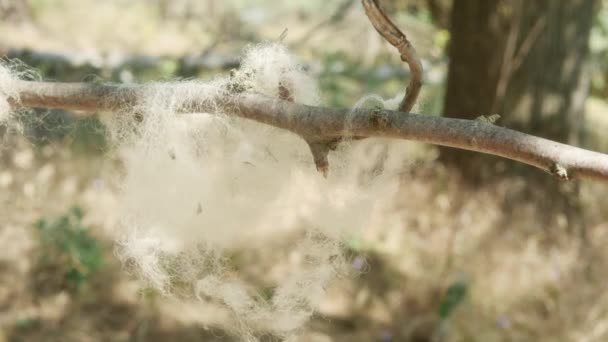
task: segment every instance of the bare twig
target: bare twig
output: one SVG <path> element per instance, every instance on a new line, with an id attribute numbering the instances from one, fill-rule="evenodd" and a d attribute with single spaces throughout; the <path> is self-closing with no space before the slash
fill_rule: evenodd
<path id="1" fill-rule="evenodd" d="M 540 36 L 542 32 L 545 27 L 546 21 L 546 17 L 544 16 L 539 18 L 538 18 L 534 25 L 525 39 L 522 43 L 513 61 L 513 70 L 518 70 L 523 62 L 523 61 L 530 51 L 536 41 Z"/>
<path id="2" fill-rule="evenodd" d="M 421 90 L 423 69 L 420 61 L 414 48 L 407 38 L 393 22 L 388 17 L 379 5 L 376 0 L 362 0 L 365 11 L 369 19 L 376 30 L 392 45 L 398 49 L 402 60 L 408 64 L 411 72 L 409 85 L 406 90 L 406 94 L 399 107 L 399 111 L 409 112 L 413 107 Z"/>
<path id="3" fill-rule="evenodd" d="M 308 145 L 312 154 L 314 162 L 318 171 L 322 173 L 324 177 L 327 177 L 329 170 L 329 166 L 328 155 L 330 150 L 335 150 L 340 139 L 328 141 L 318 141 L 315 139 L 311 139 L 306 136 L 302 136 Z M 295 102 L 295 99 L 293 95 L 293 84 L 285 76 L 279 81 L 278 88 L 278 95 L 279 99 L 289 102 Z"/>
<path id="4" fill-rule="evenodd" d="M 513 67 L 513 63 L 512 62 L 517 50 L 517 41 L 519 40 L 521 25 L 514 19 L 511 22 L 509 33 L 507 38 L 504 52 L 502 58 L 502 63 L 500 68 L 498 81 L 496 89 L 496 94 L 492 109 L 492 113 L 497 112 L 506 92 L 507 87 L 511 79 Z M 513 2 L 513 9 L 512 18 L 516 18 L 520 18 L 520 13 L 522 10 L 522 0 Z"/>
<path id="5" fill-rule="evenodd" d="M 306 43 L 309 39 L 313 37 L 315 33 L 324 27 L 328 25 L 336 24 L 343 20 L 346 14 L 355 2 L 355 0 L 345 0 L 341 3 L 340 3 L 333 14 L 324 20 L 320 22 L 306 32 L 301 38 L 296 41 L 293 45 L 298 46 Z"/>
<path id="6" fill-rule="evenodd" d="M 222 112 L 288 130 L 304 138 L 312 147 L 317 142 L 322 142 L 329 150 L 330 142 L 352 136 L 369 137 L 373 136 L 406 139 L 496 155 L 531 165 L 550 173 L 560 179 L 587 178 L 608 181 L 608 155 L 582 149 L 504 128 L 479 120 L 466 120 L 375 109 L 357 109 L 313 107 L 249 92 L 220 96 L 211 101 L 207 98 L 201 99 L 192 99 L 185 93 L 192 94 L 192 87 L 202 86 L 194 82 L 187 87 L 170 84 L 159 84 L 155 86 L 169 91 L 177 99 L 187 99 L 179 103 L 178 111 L 184 113 L 211 112 L 218 109 Z M 105 84 L 16 81 L 13 87 L 20 97 L 9 100 L 14 107 L 34 107 L 57 108 L 89 112 L 126 110 L 138 106 L 151 86 Z"/>

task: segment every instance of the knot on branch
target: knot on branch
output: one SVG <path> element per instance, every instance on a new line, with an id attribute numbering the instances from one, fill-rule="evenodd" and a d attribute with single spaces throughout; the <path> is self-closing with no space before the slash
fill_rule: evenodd
<path id="1" fill-rule="evenodd" d="M 382 129 L 386 128 L 389 122 L 389 119 L 387 114 L 384 110 L 383 108 L 377 107 L 372 110 L 370 114 L 370 122 L 374 127 L 378 129 Z"/>
<path id="2" fill-rule="evenodd" d="M 395 45 L 395 46 L 400 53 L 400 57 L 402 61 L 408 63 L 411 61 L 411 57 L 408 53 L 404 53 L 405 51 L 409 51 L 414 48 L 413 47 L 409 41 L 405 36 L 403 36 L 399 38 L 399 43 Z"/>
<path id="3" fill-rule="evenodd" d="M 292 89 L 292 85 L 290 81 L 288 80 L 282 80 L 279 82 L 278 89 L 278 94 L 280 99 L 290 102 L 294 102 L 295 100 Z"/>

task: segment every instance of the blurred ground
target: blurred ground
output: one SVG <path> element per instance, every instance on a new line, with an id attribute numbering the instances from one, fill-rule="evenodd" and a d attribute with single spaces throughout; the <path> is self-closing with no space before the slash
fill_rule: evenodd
<path id="1" fill-rule="evenodd" d="M 391 211 L 386 213 L 391 225 L 371 226 L 351 245 L 354 268 L 362 272 L 357 277 L 340 279 L 328 292 L 320 311 L 304 331 L 301 341 L 604 341 L 608 339 L 608 296 L 605 292 L 608 236 L 608 186 L 594 182 L 555 186 L 560 193 L 581 195 L 577 205 L 563 205 L 552 193 L 531 186 L 540 175 L 503 177 L 472 189 L 436 162 L 436 149 L 412 143 L 406 152 L 412 155 L 410 164 L 404 165 L 401 185 Z M 0 131 L 0 341 L 234 341 L 216 325 L 228 314 L 210 305 L 184 304 L 142 288 L 115 259 L 108 233 L 115 221 L 115 180 L 110 176 L 120 161 L 106 158 L 104 130 L 98 120 L 75 121 L 67 113 L 39 114 L 20 132 Z M 0 22 L 0 53 L 18 57 L 39 71 L 44 78 L 68 81 L 106 79 L 125 82 L 182 77 L 208 78 L 233 68 L 235 58 L 250 41 L 278 40 L 285 28 L 289 29 L 285 40 L 319 79 L 326 104 L 347 107 L 370 91 L 389 97 L 402 90 L 407 71 L 390 48 L 375 34 L 356 1 L 339 20 L 329 20 L 340 2 L 212 1 L 36 1 L 28 14 Z M 417 112 L 439 113 L 446 64 L 442 49 L 443 33 L 432 27 L 423 13 L 398 12 L 394 17 L 409 35 L 424 59 L 427 81 Z M 605 133 L 608 129 L 605 100 L 589 99 L 587 146 L 608 153 Z M 498 170 L 512 168 L 513 162 L 497 163 Z M 583 208 L 579 214 L 568 211 L 573 207 Z"/>

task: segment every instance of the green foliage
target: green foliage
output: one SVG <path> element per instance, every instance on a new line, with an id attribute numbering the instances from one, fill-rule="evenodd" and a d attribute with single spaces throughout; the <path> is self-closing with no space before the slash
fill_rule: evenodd
<path id="1" fill-rule="evenodd" d="M 152 58 L 148 60 L 145 58 L 138 58 L 126 61 L 117 68 L 111 71 L 112 75 L 112 80 L 121 82 L 125 81 L 124 75 L 130 75 L 134 80 L 141 81 L 156 81 L 166 79 L 172 79 L 176 77 L 185 66 L 184 60 L 175 58 L 164 57 L 159 59 Z M 185 77 L 191 77 L 196 75 L 197 70 L 190 70 L 194 74 L 182 75 Z"/>
<path id="2" fill-rule="evenodd" d="M 466 282 L 461 280 L 458 280 L 449 285 L 440 303 L 438 310 L 438 314 L 439 318 L 443 321 L 447 320 L 459 305 L 463 302 L 467 295 L 468 291 L 468 286 Z"/>
<path id="3" fill-rule="evenodd" d="M 42 324 L 41 320 L 34 318 L 21 318 L 23 319 L 18 319 L 15 323 L 15 327 L 20 330 L 25 330 L 39 328 Z"/>
<path id="4" fill-rule="evenodd" d="M 319 82 L 322 94 L 323 94 L 328 105 L 340 107 L 350 107 L 361 97 L 365 94 L 372 93 L 376 93 L 385 98 L 389 98 L 404 89 L 405 65 L 394 65 L 390 63 L 383 63 L 383 56 L 378 57 L 378 63 L 374 65 L 368 66 L 357 60 L 343 53 L 331 53 L 320 56 L 323 67 L 322 73 L 319 76 Z"/>
<path id="5" fill-rule="evenodd" d="M 78 207 L 74 207 L 65 214 L 60 216 L 54 220 L 39 219 L 35 224 L 40 242 L 42 263 L 55 263 L 60 262 L 64 273 L 63 276 L 68 283 L 72 285 L 80 286 L 87 282 L 103 264 L 103 258 L 101 245 L 91 234 L 90 229 L 82 223 L 84 212 Z"/>
<path id="6" fill-rule="evenodd" d="M 17 119 L 23 124 L 25 136 L 36 146 L 42 146 L 52 143 L 58 143 L 67 142 L 74 152 L 87 154 L 106 151 L 107 143 L 107 134 L 105 126 L 102 124 L 98 117 L 94 116 L 83 118 L 75 118 L 67 112 L 62 110 L 34 110 L 37 112 L 26 111 L 17 113 Z"/>
<path id="7" fill-rule="evenodd" d="M 22 0 L 27 3 L 28 8 L 29 6 L 29 14 L 34 22 L 46 11 L 53 6 L 57 7 L 61 7 L 65 6 L 62 1 L 54 0 Z"/>
<path id="8" fill-rule="evenodd" d="M 83 153 L 98 152 L 103 152 L 106 148 L 108 143 L 106 137 L 107 137 L 106 128 L 96 116 L 92 116 L 90 117 L 77 119 L 73 124 L 69 133 L 69 136 L 71 141 L 71 145 L 74 151 Z"/>
<path id="9" fill-rule="evenodd" d="M 434 35 L 433 39 L 434 41 L 434 45 L 442 51 L 447 51 L 447 49 L 450 39 L 450 32 L 447 30 L 438 30 Z"/>

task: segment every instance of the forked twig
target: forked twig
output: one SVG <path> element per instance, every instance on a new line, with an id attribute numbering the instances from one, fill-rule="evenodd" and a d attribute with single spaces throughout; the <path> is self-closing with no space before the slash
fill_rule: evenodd
<path id="1" fill-rule="evenodd" d="M 398 108 L 399 112 L 410 112 L 417 100 L 422 84 L 422 77 L 423 69 L 420 61 L 414 48 L 405 35 L 399 29 L 388 17 L 379 5 L 376 0 L 362 0 L 362 4 L 369 19 L 377 31 L 391 44 L 397 48 L 403 61 L 407 62 L 410 68 L 411 72 L 409 85 L 407 86 L 405 95 Z M 329 151 L 335 150 L 338 144 L 342 141 L 342 137 L 326 140 L 328 139 L 316 140 L 306 136 L 302 136 L 309 145 L 317 170 L 327 177 L 329 166 L 328 157 Z M 279 84 L 279 98 L 285 100 L 289 100 L 289 91 L 284 84 Z M 340 8 L 338 13 L 342 13 L 350 5 L 348 0 Z M 361 139 L 367 136 L 355 136 L 354 139 Z M 374 121 L 379 118 L 373 118 Z"/>
<path id="2" fill-rule="evenodd" d="M 417 100 L 422 84 L 422 80 L 423 68 L 420 60 L 414 48 L 405 35 L 387 16 L 376 0 L 362 0 L 365 11 L 374 28 L 392 45 L 398 49 L 402 60 L 408 64 L 411 72 L 409 84 L 406 89 L 406 93 L 404 98 L 400 104 L 398 110 L 402 112 L 410 112 Z"/>

